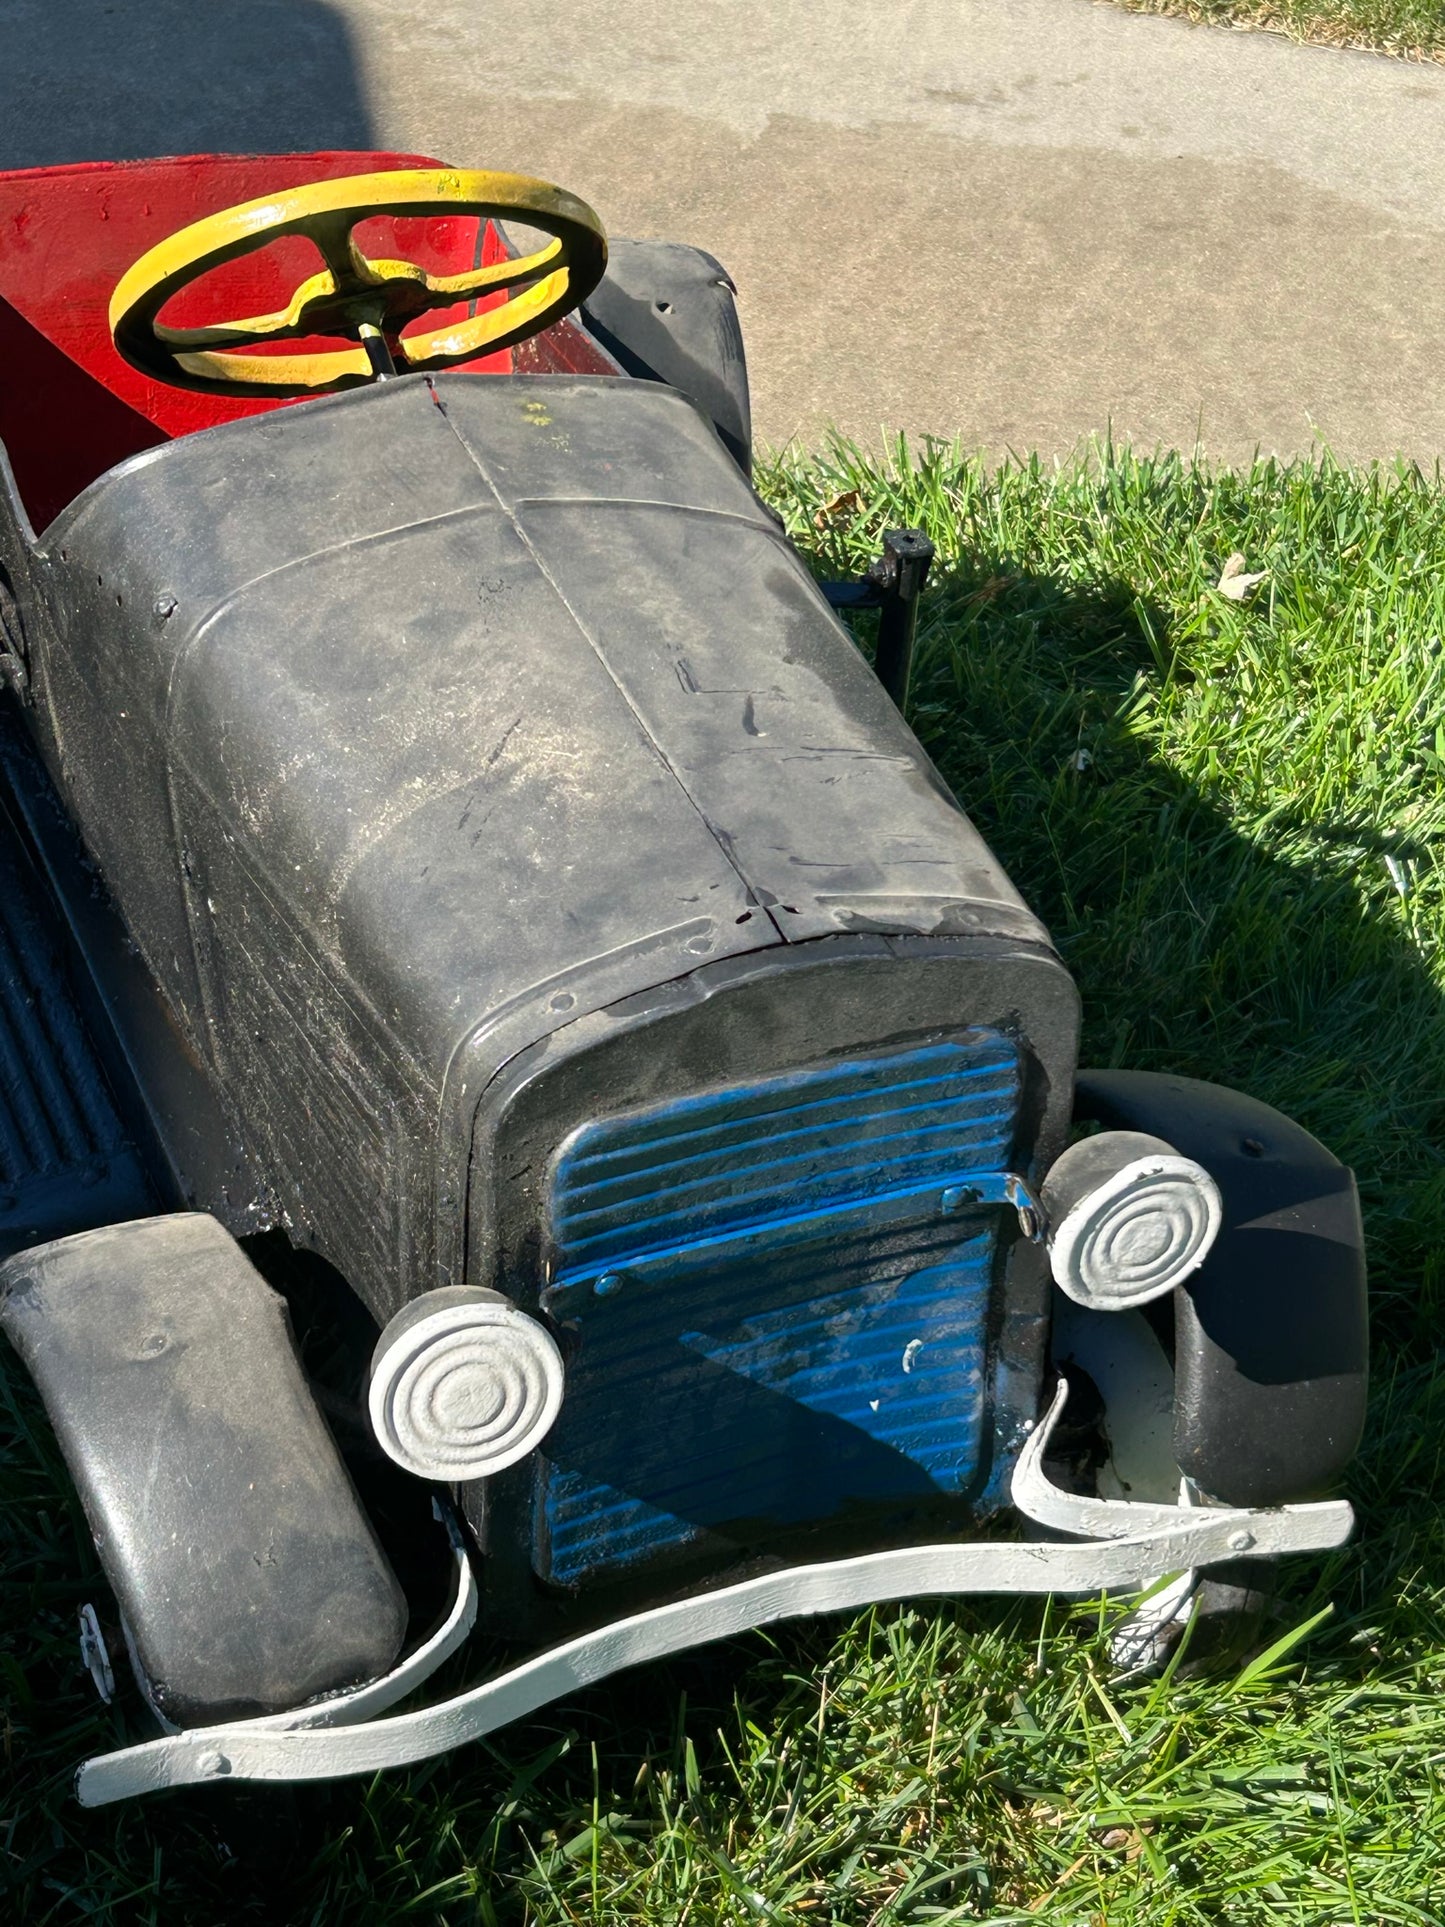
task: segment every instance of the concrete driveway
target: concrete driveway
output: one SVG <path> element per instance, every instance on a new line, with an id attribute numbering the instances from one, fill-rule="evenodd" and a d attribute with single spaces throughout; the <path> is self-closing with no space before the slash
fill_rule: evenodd
<path id="1" fill-rule="evenodd" d="M 1351 459 L 1402 450 L 1429 464 L 1445 447 L 1445 395 L 1436 323 L 1445 284 L 1445 71 L 1121 14 L 1086 0 L 635 0 L 532 0 L 526 9 L 474 0 L 255 0 L 235 11 L 175 0 L 9 0 L 0 13 L 0 167 L 184 151 L 387 145 L 556 178 L 591 200 L 613 232 L 692 240 L 722 257 L 740 285 L 760 438 L 814 440 L 829 420 L 869 441 L 885 427 L 962 437 L 969 446 L 1062 451 L 1112 422 L 1115 434 L 1241 460 L 1257 446 L 1289 453 L 1322 438 Z"/>

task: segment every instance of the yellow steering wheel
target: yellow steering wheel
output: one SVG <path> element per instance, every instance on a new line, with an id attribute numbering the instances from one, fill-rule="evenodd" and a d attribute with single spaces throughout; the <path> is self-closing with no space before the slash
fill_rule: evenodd
<path id="1" fill-rule="evenodd" d="M 504 173 L 436 169 L 381 172 L 317 182 L 234 206 L 177 231 L 136 261 L 117 284 L 108 312 L 113 341 L 122 357 L 149 376 L 181 388 L 275 398 L 336 391 L 395 373 L 442 368 L 525 340 L 580 303 L 602 278 L 608 254 L 599 217 L 582 200 L 546 182 Z M 430 275 L 411 261 L 366 258 L 352 236 L 359 222 L 382 215 L 511 218 L 554 237 L 537 253 L 452 276 Z M 316 245 L 326 266 L 301 284 L 283 310 L 210 326 L 178 329 L 156 319 L 166 301 L 205 272 L 288 235 L 304 235 Z M 515 289 L 509 299 L 450 327 L 402 338 L 400 328 L 428 311 Z M 233 351 L 319 335 L 353 335 L 357 347 L 274 356 Z"/>

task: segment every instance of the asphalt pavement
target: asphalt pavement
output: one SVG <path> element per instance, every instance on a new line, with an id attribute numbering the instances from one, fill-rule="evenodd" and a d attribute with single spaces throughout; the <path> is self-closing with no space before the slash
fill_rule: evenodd
<path id="1" fill-rule="evenodd" d="M 612 232 L 690 240 L 719 255 L 739 283 L 760 438 L 812 442 L 829 421 L 871 442 L 883 427 L 960 437 L 972 447 L 1062 452 L 1107 427 L 1144 445 L 1201 446 L 1227 461 L 1326 442 L 1352 460 L 1402 451 L 1430 465 L 1445 449 L 1445 397 L 1437 332 L 1445 274 L 1445 70 L 1117 12 L 1087 0 L 855 0 L 531 0 L 526 9 L 474 0 L 252 0 L 241 10 L 177 0 L 5 0 L 0 10 L 0 167 L 205 150 L 256 151 L 368 145 L 421 149 L 458 164 L 517 169 L 560 181 L 594 203 Z"/>

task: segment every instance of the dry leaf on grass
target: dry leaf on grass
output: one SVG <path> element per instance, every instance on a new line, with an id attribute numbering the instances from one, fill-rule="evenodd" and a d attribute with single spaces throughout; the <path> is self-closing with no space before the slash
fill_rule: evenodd
<path id="1" fill-rule="evenodd" d="M 1218 592 L 1231 600 L 1241 602 L 1247 599 L 1256 587 L 1266 579 L 1268 572 L 1245 573 L 1245 556 L 1240 552 L 1234 552 L 1224 564 L 1217 587 Z"/>
<path id="2" fill-rule="evenodd" d="M 862 505 L 859 489 L 851 488 L 835 496 L 820 506 L 815 512 L 812 519 L 816 528 L 823 529 L 856 518 Z"/>

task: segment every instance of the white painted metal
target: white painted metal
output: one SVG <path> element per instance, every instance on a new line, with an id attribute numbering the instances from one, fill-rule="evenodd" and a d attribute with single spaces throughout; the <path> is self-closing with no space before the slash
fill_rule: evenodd
<path id="1" fill-rule="evenodd" d="M 1083 1368 L 1101 1395 L 1104 1403 L 1103 1432 L 1109 1455 L 1095 1477 L 1099 1497 L 1171 1502 L 1180 1489 L 1180 1474 L 1173 1455 L 1174 1377 L 1171 1363 L 1143 1312 L 1101 1312 L 1084 1308 L 1059 1293 L 1051 1305 L 1051 1357 L 1059 1367 L 1072 1362 Z"/>
<path id="2" fill-rule="evenodd" d="M 1057 1364 L 1075 1363 L 1087 1373 L 1104 1400 L 1103 1431 L 1110 1455 L 1095 1477 L 1099 1498 L 1191 1504 L 1195 1501 L 1174 1460 L 1172 1439 L 1174 1395 L 1173 1368 L 1147 1319 L 1140 1311 L 1106 1312 L 1085 1309 L 1060 1294 L 1051 1309 L 1052 1355 Z M 1117 1672 L 1126 1675 L 1156 1665 L 1192 1608 L 1200 1574 L 1193 1568 L 1179 1573 L 1160 1575 L 1135 1608 L 1110 1631 L 1110 1656 Z"/>
<path id="3" fill-rule="evenodd" d="M 1096 1541 L 1112 1541 L 1139 1548 L 1152 1543 L 1161 1554 L 1169 1552 L 1171 1538 L 1183 1542 L 1202 1529 L 1217 1548 L 1207 1557 L 1217 1559 L 1249 1553 L 1276 1555 L 1328 1548 L 1345 1542 L 1354 1519 L 1349 1502 L 1338 1500 L 1311 1502 L 1266 1510 L 1215 1507 L 1201 1508 L 1151 1502 L 1122 1501 L 1066 1492 L 1046 1479 L 1039 1458 L 1025 1450 L 1015 1473 L 1011 1495 L 1016 1506 L 1035 1522 Z M 1067 1382 L 1062 1380 L 1048 1420 L 1054 1422 L 1065 1404 Z M 1181 1561 L 1169 1556 L 1154 1567 L 1155 1574 L 1180 1570 Z"/>
<path id="4" fill-rule="evenodd" d="M 1118 1677 L 1158 1668 L 1166 1656 L 1192 1610 L 1200 1578 L 1196 1568 L 1173 1575 L 1151 1592 L 1111 1631 L 1109 1649 L 1111 1662 Z"/>
<path id="5" fill-rule="evenodd" d="M 460 1529 L 454 1518 L 434 1504 L 434 1513 L 447 1529 L 456 1575 L 456 1588 L 449 1613 L 429 1638 L 388 1674 L 347 1693 L 281 1713 L 233 1724 L 256 1730 L 283 1731 L 353 1724 L 372 1717 L 398 1703 L 440 1667 L 465 1640 L 475 1625 L 480 1598 L 476 1578 Z"/>
<path id="6" fill-rule="evenodd" d="M 373 1364 L 367 1403 L 374 1433 L 387 1454 L 411 1473 L 440 1482 L 461 1482 L 494 1475 L 522 1459 L 542 1442 L 561 1408 L 565 1371 L 556 1343 L 544 1326 L 498 1295 L 480 1292 L 460 1301 L 448 1293 L 434 1294 L 443 1303 L 418 1319 L 410 1306 L 382 1335 Z"/>
<path id="7" fill-rule="evenodd" d="M 1213 1179 L 1201 1165 L 1170 1150 L 1131 1158 L 1075 1202 L 1048 1231 L 1051 1271 L 1061 1290 L 1081 1305 L 1102 1310 L 1134 1309 L 1169 1292 L 1204 1261 L 1222 1225 L 1222 1200 Z M 1072 1148 L 1096 1154 L 1104 1138 L 1095 1138 Z M 1051 1173 L 1051 1182 L 1071 1153 L 1065 1152 Z"/>
<path id="8" fill-rule="evenodd" d="M 102 1701 L 108 1705 L 112 1702 L 115 1687 L 113 1670 L 107 1647 L 93 1603 L 86 1602 L 79 1609 L 79 1639 L 81 1660 L 91 1678 Z"/>
<path id="9" fill-rule="evenodd" d="M 421 1760 L 478 1738 L 615 1672 L 781 1619 L 857 1608 L 880 1600 L 955 1593 L 1092 1592 L 1139 1589 L 1160 1571 L 1176 1571 L 1235 1556 L 1244 1537 L 1258 1556 L 1342 1544 L 1353 1524 L 1349 1506 L 1341 1502 L 1259 1511 L 1148 1507 L 1081 1499 L 1054 1488 L 1041 1469 L 1044 1452 L 1068 1394 L 1062 1381 L 1049 1413 L 1026 1444 L 1013 1477 L 1012 1498 L 1024 1515 L 1078 1532 L 1086 1519 L 1105 1530 L 1103 1542 L 1080 1544 L 985 1542 L 927 1545 L 777 1571 L 637 1614 L 552 1648 L 440 1705 L 358 1725 L 284 1728 L 269 1720 L 194 1730 L 91 1760 L 80 1769 L 76 1789 L 82 1805 L 97 1806 L 160 1788 L 218 1780 L 319 1780 L 369 1773 Z M 1138 1515 L 1136 1529 L 1120 1533 L 1124 1514 Z"/>

